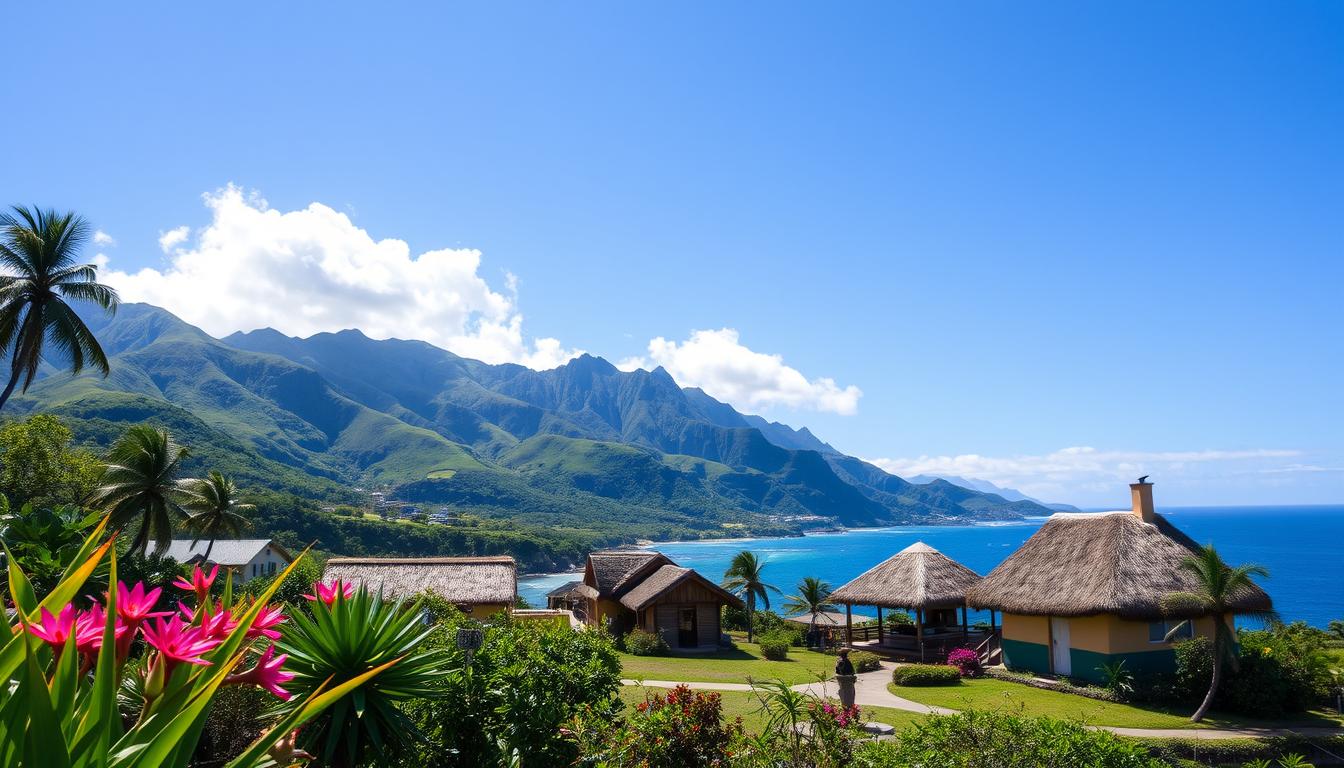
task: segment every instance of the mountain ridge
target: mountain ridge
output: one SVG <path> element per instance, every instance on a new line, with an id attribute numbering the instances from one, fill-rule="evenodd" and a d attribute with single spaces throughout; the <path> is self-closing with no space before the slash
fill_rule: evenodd
<path id="1" fill-rule="evenodd" d="M 812 528 L 1011 519 L 1047 511 L 1037 505 L 971 490 L 916 486 L 838 451 L 808 431 L 739 412 L 698 389 L 681 388 L 664 369 L 621 371 L 602 357 L 583 355 L 549 371 L 477 362 L 419 340 L 372 339 L 355 329 L 296 338 L 265 328 L 216 339 L 161 308 L 127 303 L 114 318 L 88 318 L 114 363 L 111 377 L 53 375 L 60 369 L 49 366 L 30 392 L 14 400 L 16 411 L 53 409 L 99 442 L 109 441 L 114 425 L 146 420 L 180 425 L 190 440 L 209 440 L 212 454 L 236 453 L 244 481 L 264 484 L 277 477 L 279 486 L 308 498 L 356 501 L 375 485 L 410 500 L 524 525 L 648 539 L 794 533 Z"/>

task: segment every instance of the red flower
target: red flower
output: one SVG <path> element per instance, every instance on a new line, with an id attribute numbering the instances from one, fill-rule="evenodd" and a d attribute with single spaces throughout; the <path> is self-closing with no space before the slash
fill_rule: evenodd
<path id="1" fill-rule="evenodd" d="M 142 629 L 143 634 L 147 643 L 158 650 L 163 657 L 173 663 L 185 663 L 205 666 L 210 664 L 200 656 L 212 650 L 220 644 L 222 640 L 209 637 L 203 627 L 193 626 L 183 622 L 179 617 L 175 616 L 166 620 L 160 619 L 146 623 Z M 165 671 L 171 672 L 171 664 Z"/>
<path id="2" fill-rule="evenodd" d="M 343 595 L 344 599 L 350 599 L 355 594 L 355 585 L 347 584 L 338 578 L 329 585 L 318 582 L 314 584 L 315 595 L 306 593 L 303 598 L 313 601 L 320 600 L 330 606 L 335 600 L 338 594 Z"/>
<path id="3" fill-rule="evenodd" d="M 284 700 L 291 698 L 291 694 L 279 686 L 293 678 L 295 674 L 284 671 L 281 667 L 288 657 L 283 654 L 274 657 L 275 646 L 271 645 L 264 650 L 251 670 L 230 676 L 226 679 L 226 683 L 233 684 L 247 683 L 256 685 Z"/>
<path id="4" fill-rule="evenodd" d="M 217 563 L 207 577 L 198 564 L 194 569 L 190 583 L 181 577 L 173 585 L 196 594 L 198 603 L 205 604 L 210 590 L 218 574 L 219 568 Z"/>

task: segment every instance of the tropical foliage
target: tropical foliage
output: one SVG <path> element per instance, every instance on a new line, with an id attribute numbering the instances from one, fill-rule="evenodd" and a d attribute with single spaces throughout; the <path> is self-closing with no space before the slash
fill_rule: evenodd
<path id="1" fill-rule="evenodd" d="M 336 581 L 330 584 L 315 583 L 309 612 L 295 612 L 283 630 L 277 646 L 289 659 L 293 679 L 290 684 L 295 692 L 311 694 L 328 684 L 358 680 L 371 669 L 393 665 L 383 673 L 360 684 L 335 701 L 327 715 L 302 733 L 298 742 L 325 765 L 343 767 L 360 765 L 371 759 L 383 765 L 411 745 L 418 736 L 412 722 L 400 709 L 397 703 L 436 695 L 438 679 L 448 673 L 446 656 L 440 651 L 418 648 L 434 628 L 424 626 L 419 605 L 383 599 L 382 595 Z M 290 713 L 300 704 L 281 706 L 280 712 Z"/>
<path id="2" fill-rule="evenodd" d="M 805 577 L 796 587 L 796 593 L 787 597 L 784 605 L 792 614 L 809 616 L 809 633 L 815 632 L 818 616 L 825 612 L 833 610 L 836 606 L 829 599 L 832 591 L 831 586 L 826 582 L 814 577 Z"/>
<path id="3" fill-rule="evenodd" d="M 110 371 L 107 356 L 86 324 L 65 301 L 69 299 L 91 302 L 112 313 L 119 303 L 115 290 L 96 282 L 97 266 L 78 262 L 79 252 L 92 235 L 88 222 L 74 214 L 15 206 L 10 213 L 0 215 L 0 265 L 8 274 L 0 275 L 0 348 L 10 352 L 11 366 L 7 385 L 0 394 L 0 409 L 4 406 L 21 380 L 25 392 L 36 376 L 48 342 L 52 343 L 73 374 L 91 365 L 106 377 Z"/>
<path id="4" fill-rule="evenodd" d="M 104 525 L 97 526 L 86 539 L 72 565 L 43 599 L 13 560 L 9 562 L 9 586 L 16 613 L 11 621 L 1 624 L 0 675 L 11 682 L 0 709 L 0 765 L 33 767 L 106 766 L 188 766 L 212 702 L 225 685 L 258 686 L 281 698 L 290 696 L 283 686 L 290 677 L 272 643 L 284 616 L 268 607 L 269 594 L 249 603 L 233 603 L 226 588 L 223 600 L 199 599 L 179 613 L 159 610 L 160 590 L 119 582 L 113 540 L 103 538 Z M 293 703 L 289 713 L 229 764 L 249 767 L 269 761 L 290 762 L 294 753 L 287 735 L 353 688 L 385 671 L 382 666 L 344 685 L 313 691 Z M 84 610 L 75 605 L 91 574 L 106 561 L 109 567 L 109 588 L 102 603 L 94 598 Z"/>
<path id="5" fill-rule="evenodd" d="M 131 545 L 132 551 L 147 552 L 151 540 L 159 551 L 166 548 L 170 542 L 174 522 L 187 516 L 181 504 L 187 499 L 179 478 L 182 462 L 189 454 L 189 450 L 177 444 L 165 430 L 145 425 L 132 426 L 111 448 L 101 486 L 94 492 L 93 503 L 108 512 L 111 526 L 117 528 L 138 522 L 138 528 Z"/>
<path id="6" fill-rule="evenodd" d="M 746 611 L 746 626 L 748 643 L 752 641 L 754 632 L 754 616 L 758 599 L 765 610 L 770 608 L 769 592 L 781 593 L 777 588 L 764 582 L 763 573 L 765 562 L 753 553 L 745 550 L 734 556 L 725 572 L 722 587 L 743 599 Z"/>
<path id="7" fill-rule="evenodd" d="M 72 433 L 61 421 L 48 414 L 36 414 L 23 421 L 10 422 L 0 428 L 0 491 L 16 509 L 30 502 L 37 506 L 80 504 L 96 488 L 103 471 L 103 463 L 90 451 L 71 448 Z"/>
<path id="8" fill-rule="evenodd" d="M 209 560 L 216 538 L 237 538 L 249 522 L 243 514 L 255 510 L 255 504 L 240 502 L 238 489 L 233 480 L 216 470 L 211 470 L 206 478 L 187 481 L 183 484 L 188 496 L 182 505 L 189 514 L 185 526 L 193 535 L 193 546 L 204 538 L 209 542 L 203 556 Z"/>
<path id="9" fill-rule="evenodd" d="M 1182 560 L 1181 567 L 1196 577 L 1199 585 L 1197 591 L 1172 593 L 1164 598 L 1164 608 L 1174 615 L 1212 617 L 1214 629 L 1209 689 L 1191 718 L 1193 722 L 1200 722 L 1212 706 L 1222 678 L 1225 664 L 1237 669 L 1236 641 L 1231 620 L 1238 612 L 1276 621 L 1278 617 L 1271 611 L 1252 612 L 1236 611 L 1232 608 L 1234 598 L 1240 593 L 1254 586 L 1253 577 L 1267 578 L 1269 572 L 1261 566 L 1249 564 L 1233 567 L 1226 564 L 1213 546 L 1209 545 Z M 1191 620 L 1187 619 L 1173 626 L 1167 637 L 1174 637 L 1185 630 Z"/>

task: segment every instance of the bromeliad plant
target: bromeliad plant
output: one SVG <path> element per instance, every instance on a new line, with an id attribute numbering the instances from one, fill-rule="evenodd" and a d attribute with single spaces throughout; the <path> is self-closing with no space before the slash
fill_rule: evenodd
<path id="1" fill-rule="evenodd" d="M 337 580 L 329 584 L 316 583 L 312 594 L 307 595 L 309 612 L 296 612 L 282 628 L 277 646 L 288 660 L 286 665 L 293 676 L 288 687 L 300 694 L 318 690 L 325 683 L 360 679 L 366 670 L 399 660 L 397 664 L 375 678 L 359 683 L 333 702 L 330 712 L 299 734 L 299 744 L 326 765 L 340 767 L 365 764 L 369 760 L 384 766 L 419 737 L 415 724 L 397 705 L 407 700 L 432 698 L 442 695 L 441 678 L 450 673 L 447 653 L 421 645 L 436 627 L 424 621 L 420 602 L 385 600 L 381 594 Z M 277 707 L 279 712 L 290 713 L 301 705 L 295 700 Z"/>
<path id="2" fill-rule="evenodd" d="M 179 613 L 157 610 L 161 590 L 118 583 L 112 537 L 101 543 L 106 521 L 93 531 L 54 588 L 41 601 L 12 557 L 7 559 L 12 613 L 0 626 L 0 678 L 8 682 L 0 692 L 0 765 L 54 768 L 139 768 L 188 765 L 215 694 L 225 685 L 257 685 L 283 698 L 288 695 L 282 686 L 293 676 L 271 644 L 284 617 L 269 605 L 270 591 L 249 603 L 233 603 L 229 584 L 222 600 L 198 602 Z M 329 681 L 307 688 L 302 698 L 289 698 L 287 712 L 258 740 L 229 764 L 229 768 L 291 762 L 298 756 L 291 733 L 350 692 L 394 666 L 399 659 L 391 658 L 333 686 Z M 105 605 L 95 600 L 83 611 L 74 605 L 90 576 L 107 559 L 110 575 Z M 138 692 L 128 713 L 117 710 L 122 685 Z"/>

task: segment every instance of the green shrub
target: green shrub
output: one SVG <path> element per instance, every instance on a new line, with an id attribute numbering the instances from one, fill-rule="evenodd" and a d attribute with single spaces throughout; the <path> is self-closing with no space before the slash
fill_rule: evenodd
<path id="1" fill-rule="evenodd" d="M 1167 764 L 1149 756 L 1141 746 L 1126 741 L 1108 732 L 1089 730 L 1080 723 L 1050 718 L 1030 718 L 989 711 L 971 711 L 949 716 L 933 716 L 901 732 L 897 740 L 870 743 L 856 755 L 853 765 L 863 768 L 893 768 L 911 766 L 926 768 L 1037 768 L 1041 766 L 1086 766 L 1090 768 L 1164 768 Z"/>
<path id="2" fill-rule="evenodd" d="M 769 660 L 781 661 L 788 659 L 788 651 L 792 643 L 788 634 L 775 631 L 759 637 L 759 644 L 762 655 Z"/>
<path id="3" fill-rule="evenodd" d="M 1299 622 L 1258 631 L 1242 630 L 1238 632 L 1238 669 L 1227 668 L 1215 702 L 1215 709 L 1262 717 L 1276 717 L 1288 713 L 1308 710 L 1326 698 L 1330 684 L 1329 663 L 1324 651 L 1324 633 Z M 1176 672 L 1175 699 L 1183 703 L 1197 703 L 1207 690 L 1211 675 L 1212 653 L 1210 641 L 1202 636 L 1176 644 Z"/>
<path id="4" fill-rule="evenodd" d="M 648 632 L 637 628 L 626 635 L 624 642 L 626 651 L 632 655 L 641 656 L 665 656 L 671 651 L 660 633 Z"/>
<path id="5" fill-rule="evenodd" d="M 907 686 L 932 686 L 955 685 L 959 684 L 961 680 L 961 671 L 955 667 L 950 665 L 916 664 L 904 664 L 896 667 L 893 671 L 892 680 L 896 685 Z"/>
<path id="6" fill-rule="evenodd" d="M 692 691 L 687 685 L 680 685 L 663 694 L 652 693 L 630 713 L 622 726 L 614 729 L 606 718 L 586 718 L 580 721 L 580 727 L 575 737 L 585 765 L 640 766 L 647 768 L 717 768 L 728 765 L 736 740 L 742 736 L 741 721 L 725 722 L 722 714 L 721 697 L 718 693 Z"/>
<path id="7" fill-rule="evenodd" d="M 849 658 L 855 669 L 856 673 L 861 673 L 875 671 L 881 669 L 881 657 L 877 654 L 866 651 L 850 651 Z"/>

